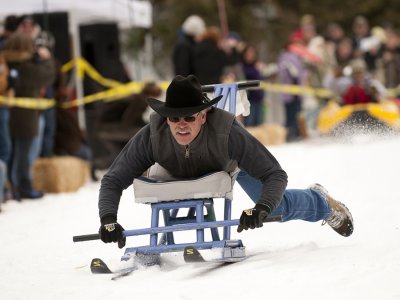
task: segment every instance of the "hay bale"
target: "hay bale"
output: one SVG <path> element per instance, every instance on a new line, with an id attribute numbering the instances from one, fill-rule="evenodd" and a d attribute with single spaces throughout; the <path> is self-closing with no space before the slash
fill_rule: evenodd
<path id="1" fill-rule="evenodd" d="M 250 134 L 251 134 L 257 139 L 264 145 L 275 145 L 282 144 L 286 142 L 286 138 L 287 130 L 282 126 L 278 124 L 268 123 L 261 124 L 263 125 L 252 127 L 246 127 L 246 128 Z"/>
<path id="2" fill-rule="evenodd" d="M 33 166 L 33 187 L 37 190 L 49 193 L 72 192 L 77 190 L 86 183 L 90 175 L 89 165 L 85 160 L 70 156 L 56 156 L 58 157 L 42 158 L 36 160 Z"/>

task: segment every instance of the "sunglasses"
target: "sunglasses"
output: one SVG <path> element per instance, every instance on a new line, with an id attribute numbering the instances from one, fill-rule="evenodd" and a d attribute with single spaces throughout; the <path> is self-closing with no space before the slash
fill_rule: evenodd
<path id="1" fill-rule="evenodd" d="M 190 123 L 195 121 L 197 116 L 201 113 L 200 112 L 195 115 L 191 116 L 179 117 L 168 117 L 169 121 L 173 123 L 176 123 L 180 121 L 180 119 L 182 119 L 186 122 Z"/>

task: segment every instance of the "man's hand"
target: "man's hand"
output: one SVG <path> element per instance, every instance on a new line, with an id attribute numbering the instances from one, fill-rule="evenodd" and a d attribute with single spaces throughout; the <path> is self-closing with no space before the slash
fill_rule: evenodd
<path id="1" fill-rule="evenodd" d="M 101 225 L 99 229 L 99 231 L 100 239 L 105 243 L 118 242 L 118 246 L 119 248 L 123 248 L 124 247 L 126 242 L 126 238 L 123 234 L 124 229 L 123 228 L 118 222 L 117 224 L 117 220 L 116 216 L 112 215 L 105 215 L 101 220 Z"/>
<path id="2" fill-rule="evenodd" d="M 269 207 L 261 204 L 256 204 L 254 208 L 250 209 L 244 210 L 240 218 L 240 224 L 237 229 L 237 232 L 241 232 L 244 230 L 252 229 L 262 227 L 263 225 L 263 221 L 267 218 L 271 211 Z"/>

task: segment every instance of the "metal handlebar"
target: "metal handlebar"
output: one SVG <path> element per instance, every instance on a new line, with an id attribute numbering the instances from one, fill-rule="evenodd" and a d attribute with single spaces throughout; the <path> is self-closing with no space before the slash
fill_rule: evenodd
<path id="1" fill-rule="evenodd" d="M 238 82 L 236 83 L 239 90 L 251 88 L 258 87 L 260 86 L 260 81 L 256 80 L 252 80 L 254 81 Z M 203 85 L 202 87 L 202 91 L 205 92 L 214 92 L 215 86 L 216 85 Z"/>
<path id="2" fill-rule="evenodd" d="M 202 224 L 195 223 L 183 224 L 178 224 L 170 226 L 161 227 L 155 228 L 148 228 L 132 230 L 127 230 L 123 232 L 125 237 L 130 236 L 134 236 L 151 234 L 171 232 L 180 231 L 200 229 L 209 228 L 213 228 L 227 226 L 236 226 L 240 224 L 239 218 L 234 220 L 214 221 L 206 222 Z M 87 241 L 96 240 L 100 239 L 100 235 L 97 233 L 91 234 L 83 235 L 73 236 L 73 242 L 80 242 Z M 275 222 L 282 222 L 282 215 L 276 216 L 269 216 L 263 221 L 264 223 Z"/>

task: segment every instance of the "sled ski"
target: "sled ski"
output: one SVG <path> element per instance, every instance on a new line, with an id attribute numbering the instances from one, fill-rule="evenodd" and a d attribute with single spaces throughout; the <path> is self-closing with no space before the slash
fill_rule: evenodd
<path id="1" fill-rule="evenodd" d="M 187 246 L 189 247 L 185 247 L 183 254 L 183 255 L 185 262 L 205 262 L 205 260 L 198 250 L 195 247 L 191 246 Z"/>
<path id="2" fill-rule="evenodd" d="M 111 277 L 111 280 L 115 280 L 129 275 L 133 272 L 138 269 L 138 267 L 135 263 L 133 266 L 116 270 L 112 271 L 107 265 L 105 262 L 98 258 L 93 258 L 90 266 L 92 274 L 113 274 L 115 275 Z"/>
<path id="3" fill-rule="evenodd" d="M 99 258 L 93 258 L 90 265 L 91 272 L 94 274 L 111 274 L 113 273 L 109 268 L 104 261 Z"/>
<path id="4" fill-rule="evenodd" d="M 204 262 L 227 263 L 233 263 L 243 261 L 248 257 L 245 254 L 244 247 L 236 250 L 238 252 L 234 255 L 232 255 L 232 248 L 222 248 L 209 250 L 212 251 L 211 255 L 204 257 L 199 251 L 199 250 L 192 246 L 189 246 L 184 249 L 183 253 L 184 261 L 187 263 L 200 263 Z"/>
<path id="5" fill-rule="evenodd" d="M 130 266 L 122 268 L 115 270 L 111 270 L 104 261 L 99 258 L 93 258 L 91 262 L 90 267 L 92 274 L 112 274 L 116 275 L 111 278 L 113 280 L 126 276 L 130 274 L 138 269 L 143 266 L 145 267 L 157 265 L 160 265 L 161 263 L 160 255 L 146 255 L 138 253 L 140 254 L 135 254 L 130 257 L 129 260 L 132 264 Z"/>

